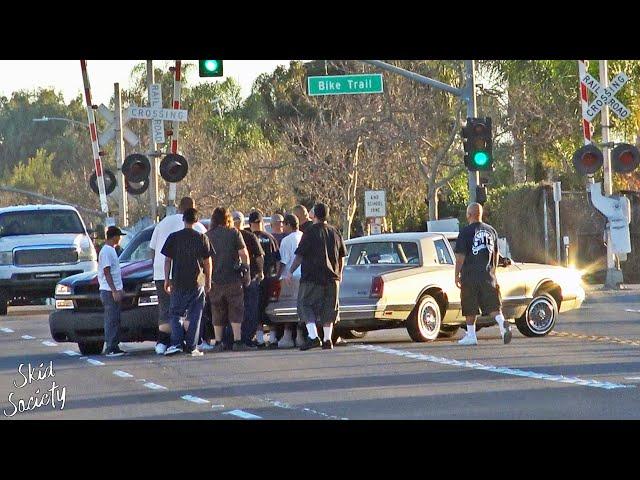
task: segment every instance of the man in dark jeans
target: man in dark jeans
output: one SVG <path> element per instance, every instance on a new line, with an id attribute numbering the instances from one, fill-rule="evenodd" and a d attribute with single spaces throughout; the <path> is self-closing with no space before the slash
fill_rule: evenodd
<path id="1" fill-rule="evenodd" d="M 99 257 L 98 276 L 100 296 L 104 309 L 104 332 L 106 347 L 106 356 L 112 357 L 124 355 L 126 353 L 119 348 L 119 333 L 121 313 L 121 303 L 124 293 L 119 261 L 115 248 L 119 243 L 123 234 L 119 228 L 112 226 L 106 231 L 106 241 L 100 251 Z"/>
<path id="2" fill-rule="evenodd" d="M 290 283 L 293 272 L 301 265 L 301 280 L 298 294 L 301 320 L 306 324 L 309 338 L 299 350 L 306 350 L 322 346 L 323 349 L 333 349 L 333 344 L 331 339 L 334 322 L 338 319 L 339 303 L 339 284 L 342 278 L 346 248 L 340 232 L 334 227 L 327 223 L 329 209 L 324 203 L 317 203 L 314 207 L 314 224 L 305 231 L 295 252 L 296 256 L 291 266 L 285 273 L 283 279 Z M 324 342 L 320 340 L 316 326 L 317 320 L 323 324 Z"/>
<path id="3" fill-rule="evenodd" d="M 244 217 L 241 211 L 235 211 L 232 215 L 235 228 L 239 231 L 244 241 L 247 248 L 250 260 L 250 274 L 251 283 L 243 287 L 244 295 L 244 319 L 242 325 L 242 340 L 245 345 L 253 347 L 253 337 L 257 328 L 259 305 L 259 286 L 264 278 L 264 252 L 256 236 L 251 232 L 244 229 Z"/>
<path id="4" fill-rule="evenodd" d="M 266 348 L 263 326 L 269 321 L 266 312 L 266 308 L 269 302 L 268 293 L 271 283 L 279 277 L 281 268 L 278 243 L 272 235 L 264 231 L 262 211 L 256 210 L 249 215 L 249 225 L 252 233 L 257 237 L 264 252 L 264 278 L 259 285 L 259 301 L 258 312 L 255 329 L 248 333 L 252 338 L 255 333 L 256 339 L 256 346 L 259 348 Z M 277 344 L 276 331 L 272 328 L 270 336 L 270 344 Z"/>
<path id="5" fill-rule="evenodd" d="M 200 324 L 205 301 L 205 294 L 209 294 L 211 287 L 211 272 L 212 268 L 211 257 L 215 252 L 212 248 L 206 235 L 197 232 L 192 228 L 197 221 L 197 210 L 190 208 L 184 212 L 183 217 L 185 228 L 170 235 L 162 248 L 162 253 L 165 257 L 165 291 L 171 295 L 170 304 L 171 346 L 166 350 L 165 355 L 171 355 L 181 352 L 190 353 L 194 356 L 201 356 L 202 352 L 197 350 Z M 186 336 L 178 320 L 186 314 L 185 327 L 187 331 Z"/>

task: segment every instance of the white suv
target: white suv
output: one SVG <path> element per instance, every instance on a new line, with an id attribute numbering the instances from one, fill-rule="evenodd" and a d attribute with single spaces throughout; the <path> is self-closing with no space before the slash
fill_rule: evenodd
<path id="1" fill-rule="evenodd" d="M 6 315 L 8 302 L 15 298 L 33 299 L 47 297 L 54 297 L 55 286 L 59 280 L 68 276 L 89 271 L 97 271 L 97 255 L 84 223 L 77 210 L 71 206 L 61 205 L 26 205 L 0 208 L 0 315 Z"/>

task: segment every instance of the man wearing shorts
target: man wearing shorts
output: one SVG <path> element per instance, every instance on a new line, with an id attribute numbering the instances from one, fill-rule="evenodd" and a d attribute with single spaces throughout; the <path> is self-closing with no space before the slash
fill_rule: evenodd
<path id="1" fill-rule="evenodd" d="M 495 319 L 500 329 L 504 344 L 508 344 L 511 340 L 512 336 L 510 325 L 506 322 L 501 310 L 501 298 L 496 276 L 496 268 L 498 261 L 498 237 L 495 229 L 482 221 L 483 207 L 477 203 L 472 203 L 468 206 L 466 214 L 469 225 L 460 231 L 456 244 L 455 252 L 456 256 L 455 277 L 456 286 L 461 289 L 462 314 L 466 317 L 467 333 L 458 343 L 462 345 L 477 345 L 475 326 L 476 318 L 480 311 L 485 315 L 490 311 L 490 316 Z"/>

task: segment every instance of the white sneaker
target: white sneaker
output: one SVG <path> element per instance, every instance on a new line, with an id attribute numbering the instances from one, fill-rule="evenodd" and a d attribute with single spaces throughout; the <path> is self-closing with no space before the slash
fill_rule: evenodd
<path id="1" fill-rule="evenodd" d="M 199 357 L 204 355 L 204 353 L 196 348 L 191 352 L 191 356 L 194 357 Z"/>
<path id="2" fill-rule="evenodd" d="M 291 339 L 285 339 L 284 337 L 279 341 L 278 342 L 278 347 L 279 349 L 284 348 L 293 348 L 295 345 L 293 340 Z"/>
<path id="3" fill-rule="evenodd" d="M 504 328 L 505 330 L 502 336 L 503 336 L 503 343 L 506 344 L 510 343 L 512 338 L 512 334 L 511 327 L 509 323 L 505 321 Z"/>
<path id="4" fill-rule="evenodd" d="M 203 341 L 202 343 L 197 346 L 197 350 L 201 351 L 199 352 L 205 352 L 212 351 L 216 348 L 215 347 L 206 342 Z"/>
<path id="5" fill-rule="evenodd" d="M 477 345 L 477 337 L 466 334 L 462 339 L 458 341 L 459 346 L 460 345 Z"/>
<path id="6" fill-rule="evenodd" d="M 157 343 L 155 349 L 156 354 L 160 355 L 164 355 L 167 349 L 167 346 L 161 343 Z"/>

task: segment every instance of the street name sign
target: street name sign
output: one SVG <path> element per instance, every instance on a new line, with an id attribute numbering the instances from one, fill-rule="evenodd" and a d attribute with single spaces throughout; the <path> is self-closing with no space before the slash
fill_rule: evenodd
<path id="1" fill-rule="evenodd" d="M 308 77 L 308 93 L 310 96 L 331 95 L 383 93 L 383 83 L 382 74 L 359 74 L 356 75 L 318 76 L 312 76 Z"/>
<path id="2" fill-rule="evenodd" d="M 369 218 L 376 217 L 386 217 L 386 191 L 382 190 L 377 191 L 365 191 L 365 217 Z"/>
<path id="3" fill-rule="evenodd" d="M 626 106 L 616 99 L 614 95 L 628 82 L 629 78 L 623 71 L 616 75 L 607 88 L 603 88 L 599 82 L 591 74 L 586 74 L 582 79 L 586 86 L 597 96 L 596 100 L 589 105 L 583 117 L 587 121 L 591 122 L 605 105 L 609 105 L 612 111 L 621 118 L 625 119 L 629 117 L 630 113 Z"/>

